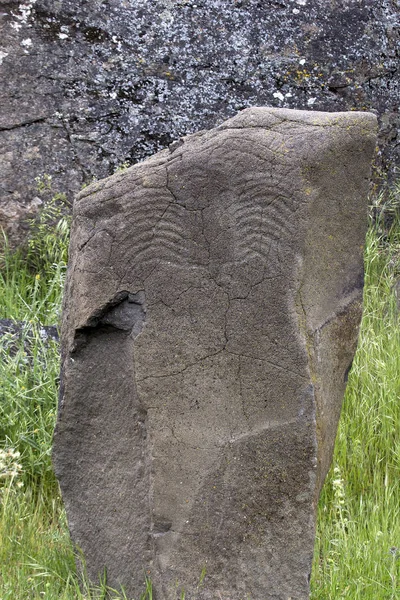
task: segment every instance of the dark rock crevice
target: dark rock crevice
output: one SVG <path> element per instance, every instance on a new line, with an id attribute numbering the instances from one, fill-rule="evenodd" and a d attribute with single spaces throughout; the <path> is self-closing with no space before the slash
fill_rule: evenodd
<path id="1" fill-rule="evenodd" d="M 75 355 L 85 347 L 87 346 L 93 336 L 107 334 L 107 332 L 119 332 L 125 337 L 129 336 L 133 339 L 141 332 L 144 326 L 146 313 L 144 292 L 140 291 L 134 294 L 127 291 L 120 291 L 106 305 L 96 310 L 88 320 L 86 325 L 76 330 L 73 345 L 70 354 Z"/>

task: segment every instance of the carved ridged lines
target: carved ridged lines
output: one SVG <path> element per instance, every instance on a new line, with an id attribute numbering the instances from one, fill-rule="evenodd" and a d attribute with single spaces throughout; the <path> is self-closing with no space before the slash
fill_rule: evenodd
<path id="1" fill-rule="evenodd" d="M 218 206 L 218 190 L 219 186 L 230 188 L 232 200 L 228 209 L 234 224 L 232 256 L 234 262 L 244 262 L 257 258 L 267 262 L 269 256 L 283 240 L 292 237 L 295 231 L 294 215 L 297 205 L 294 197 L 285 192 L 277 179 L 266 173 L 238 173 L 229 184 L 224 177 L 221 182 L 216 178 L 214 191 L 211 178 L 208 182 L 202 171 L 198 187 L 191 178 L 186 191 L 190 194 L 199 187 L 204 192 L 210 185 L 209 209 L 214 205 L 217 213 Z M 177 203 L 172 193 L 161 187 L 157 189 L 140 189 L 131 200 L 129 213 L 126 217 L 132 225 L 131 232 L 124 241 L 124 246 L 129 248 L 129 269 L 140 268 L 141 271 L 150 271 L 158 263 L 171 263 L 172 265 L 183 266 L 191 262 L 187 225 L 190 221 L 188 209 Z M 203 189 L 199 184 L 204 181 Z"/>
<path id="2" fill-rule="evenodd" d="M 183 222 L 183 208 L 171 199 L 170 194 L 161 189 L 158 194 L 153 188 L 150 194 L 143 193 L 132 201 L 128 218 L 133 227 L 129 239 L 130 254 L 132 258 L 130 262 L 133 268 L 137 265 L 143 270 L 151 269 L 155 263 L 164 262 L 170 262 L 176 264 L 182 264 L 185 247 L 185 240 Z"/>
<path id="3" fill-rule="evenodd" d="M 185 232 L 183 224 L 184 216 L 184 208 L 177 204 L 171 204 L 161 219 L 160 219 L 155 228 L 154 247 L 157 253 L 160 254 L 163 261 L 173 262 L 180 265 L 184 260 L 186 244 Z"/>
<path id="4" fill-rule="evenodd" d="M 260 258 L 267 261 L 270 250 L 283 240 L 293 235 L 293 229 L 292 218 L 295 208 L 293 200 L 279 194 L 277 189 L 263 178 L 265 180 L 247 181 L 241 186 L 243 190 L 235 204 L 234 214 L 236 226 L 235 260 L 244 261 L 254 258 Z"/>

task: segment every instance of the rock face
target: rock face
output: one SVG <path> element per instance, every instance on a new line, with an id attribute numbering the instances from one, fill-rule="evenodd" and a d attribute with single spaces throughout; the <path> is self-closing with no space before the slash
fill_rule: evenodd
<path id="1" fill-rule="evenodd" d="M 331 111 L 376 109 L 380 122 L 379 152 L 377 165 L 390 172 L 399 162 L 399 5 L 391 0 L 336 0 L 329 2 L 314 0 L 195 0 L 73 0 L 0 0 L 2 23 L 0 34 L 0 58 L 2 74 L 0 129 L 0 173 L 2 184 L 0 204 L 0 224 L 11 230 L 14 237 L 22 236 L 21 222 L 40 207 L 40 196 L 35 187 L 35 178 L 44 174 L 52 174 L 54 191 L 67 193 L 69 198 L 94 177 L 108 177 L 123 162 L 135 163 L 155 153 L 183 135 L 214 126 L 243 108 L 256 105 Z"/>
<path id="2" fill-rule="evenodd" d="M 183 589 L 187 599 L 308 599 L 317 499 L 330 462 L 347 374 L 355 349 L 361 310 L 368 176 L 376 135 L 376 117 L 369 113 L 327 113 L 255 108 L 245 110 L 212 131 L 192 135 L 148 160 L 82 191 L 75 202 L 70 261 L 63 320 L 63 387 L 55 439 L 55 465 L 65 501 L 73 540 L 84 551 L 90 576 L 94 579 L 106 568 L 110 585 L 124 584 L 131 595 L 139 596 L 144 572 L 151 574 L 159 600 L 175 600 Z"/>

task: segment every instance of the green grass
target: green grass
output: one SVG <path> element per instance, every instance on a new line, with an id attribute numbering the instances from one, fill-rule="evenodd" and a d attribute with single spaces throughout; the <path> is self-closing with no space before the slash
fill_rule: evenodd
<path id="1" fill-rule="evenodd" d="M 312 600 L 360 599 L 365 600 L 393 600 L 400 597 L 400 491 L 399 480 L 400 434 L 400 323 L 393 288 L 400 275 L 400 224 L 396 220 L 389 234 L 372 225 L 368 234 L 365 257 L 366 269 L 363 318 L 359 346 L 347 387 L 332 466 L 321 495 L 312 582 Z M 10 354 L 7 336 L 0 343 L 0 398 L 0 531 L 0 600 L 73 599 L 112 598 L 124 599 L 123 591 L 111 591 L 103 580 L 94 589 L 86 582 L 80 590 L 75 568 L 75 557 L 69 538 L 63 506 L 51 465 L 50 448 L 55 420 L 59 358 L 56 343 L 44 344 L 39 335 L 39 324 L 54 324 L 59 318 L 61 294 L 66 265 L 67 222 L 60 217 L 57 235 L 51 234 L 50 219 L 44 218 L 37 228 L 27 254 L 6 252 L 0 275 L 0 317 L 31 322 L 34 340 L 27 344 L 22 340 Z M 147 582 L 146 599 L 152 599 L 151 583 Z"/>
<path id="2" fill-rule="evenodd" d="M 400 226 L 395 225 L 384 247 L 375 227 L 368 232 L 365 256 L 364 314 L 361 326 L 359 345 L 348 383 L 336 443 L 333 463 L 321 494 L 312 584 L 312 600 L 344 598 L 366 600 L 388 600 L 400 598 L 400 322 L 394 291 L 396 279 L 400 277 Z"/>

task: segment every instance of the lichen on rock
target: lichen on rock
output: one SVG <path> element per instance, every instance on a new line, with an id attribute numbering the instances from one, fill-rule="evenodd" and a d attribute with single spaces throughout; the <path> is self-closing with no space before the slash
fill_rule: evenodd
<path id="1" fill-rule="evenodd" d="M 56 191 L 67 192 L 70 199 L 86 181 L 110 175 L 122 162 L 135 163 L 166 147 L 175 139 L 192 132 L 213 127 L 241 109 L 251 106 L 269 106 L 330 111 L 345 110 L 375 110 L 381 123 L 376 171 L 392 173 L 399 160 L 398 128 L 399 7 L 391 1 L 349 0 L 323 3 L 316 1 L 198 0 L 155 1 L 111 0 L 34 0 L 22 2 L 11 0 L 4 5 L 1 26 L 2 112 L 0 118 L 0 134 L 4 155 L 0 168 L 3 184 L 0 214 L 4 205 L 19 205 L 17 224 L 23 221 L 24 207 L 31 202 L 35 177 L 44 173 L 52 173 Z M 2 222 L 8 227 L 9 218 L 5 211 Z"/>

